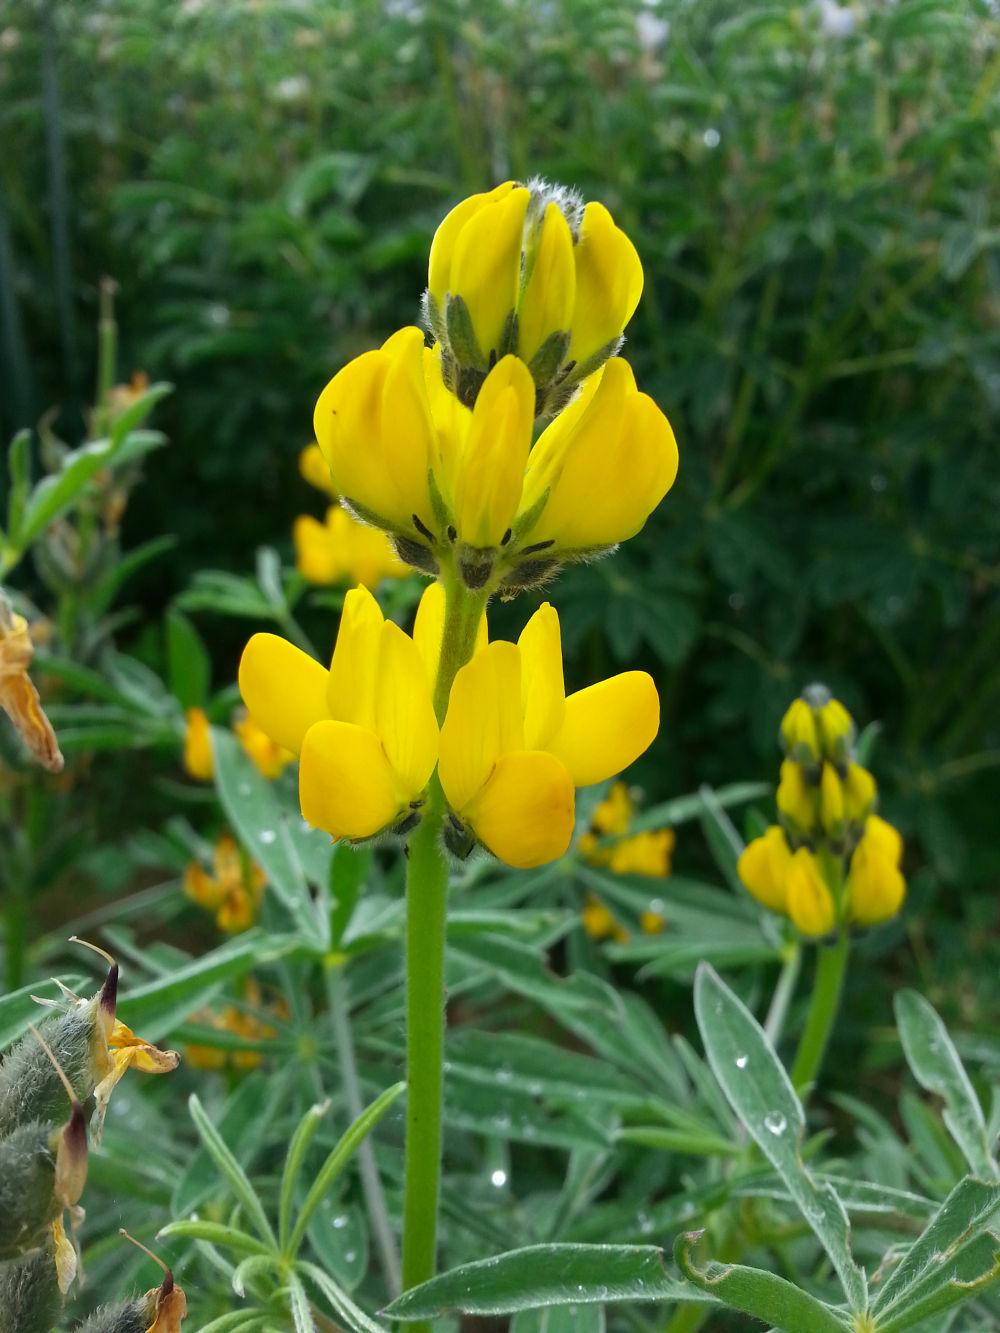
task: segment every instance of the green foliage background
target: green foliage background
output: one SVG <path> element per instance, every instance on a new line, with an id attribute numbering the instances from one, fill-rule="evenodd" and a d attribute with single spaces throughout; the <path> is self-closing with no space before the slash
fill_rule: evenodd
<path id="1" fill-rule="evenodd" d="M 667 710 L 662 736 L 640 774 L 655 799 L 710 781 L 773 773 L 775 724 L 791 695 L 810 677 L 824 677 L 864 721 L 881 720 L 888 740 L 874 755 L 888 813 L 910 838 L 914 938 L 931 930 L 927 908 L 938 904 L 940 962 L 978 950 L 995 921 L 995 795 L 998 764 L 1000 513 L 997 170 L 1000 24 L 987 0 L 902 0 L 854 5 L 852 31 L 836 33 L 830 4 L 593 0 L 299 0 L 114 1 L 82 7 L 67 0 L 8 0 L 0 29 L 0 243 L 2 436 L 58 403 L 63 437 L 82 438 L 100 275 L 118 279 L 123 364 L 177 384 L 156 420 L 172 439 L 128 511 L 131 541 L 176 532 L 176 551 L 145 575 L 141 599 L 155 610 L 205 565 L 246 572 L 260 542 L 286 543 L 292 517 L 308 503 L 294 466 L 318 388 L 344 360 L 417 316 L 427 242 L 455 198 L 509 176 L 551 175 L 605 201 L 639 246 L 648 284 L 627 345 L 641 383 L 671 415 L 683 455 L 679 484 L 645 532 L 613 561 L 575 570 L 557 589 L 573 666 L 581 680 L 641 658 L 656 670 Z M 215 637 L 221 678 L 232 674 L 241 626 Z"/>

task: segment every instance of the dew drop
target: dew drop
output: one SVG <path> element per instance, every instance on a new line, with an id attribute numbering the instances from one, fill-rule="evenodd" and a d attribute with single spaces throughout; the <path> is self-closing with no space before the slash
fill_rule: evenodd
<path id="1" fill-rule="evenodd" d="M 270 829 L 260 831 L 259 838 L 262 844 L 269 845 L 275 842 L 277 836 L 275 831 Z"/>
<path id="2" fill-rule="evenodd" d="M 349 1219 L 347 1215 L 339 1215 L 334 1218 L 332 1224 L 335 1229 L 342 1229 L 348 1225 Z"/>
<path id="3" fill-rule="evenodd" d="M 741 1070 L 745 1069 L 748 1064 L 748 1057 L 746 1054 L 737 1055 L 735 1062 L 737 1068 Z"/>
<path id="4" fill-rule="evenodd" d="M 345 1262 L 349 1264 L 354 1262 L 357 1256 L 355 1250 L 350 1250 L 345 1253 L 344 1258 Z"/>
<path id="5" fill-rule="evenodd" d="M 507 1181 L 507 1173 L 501 1169 L 497 1169 L 492 1172 L 490 1179 L 493 1186 L 498 1189 L 503 1188 Z"/>
<path id="6" fill-rule="evenodd" d="M 777 1137 L 782 1135 L 785 1131 L 787 1127 L 787 1119 L 782 1113 L 775 1111 L 767 1113 L 764 1119 L 764 1124 L 768 1131 Z"/>

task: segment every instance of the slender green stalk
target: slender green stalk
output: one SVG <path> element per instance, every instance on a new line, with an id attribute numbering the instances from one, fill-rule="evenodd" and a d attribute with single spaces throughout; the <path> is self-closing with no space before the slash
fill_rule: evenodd
<path id="1" fill-rule="evenodd" d="M 822 1064 L 830 1035 L 839 1009 L 849 954 L 849 934 L 842 926 L 835 943 L 819 948 L 812 996 L 805 1026 L 791 1072 L 792 1083 L 799 1092 L 815 1080 Z"/>
<path id="2" fill-rule="evenodd" d="M 406 955 L 407 1092 L 403 1250 L 403 1289 L 428 1281 L 435 1271 L 442 1140 L 443 1062 L 445 1014 L 445 938 L 447 911 L 448 868 L 441 837 L 446 811 L 444 796 L 436 774 L 431 782 L 423 816 L 408 844 Z M 435 713 L 442 722 L 456 673 L 471 658 L 488 591 L 470 592 L 452 575 L 442 578 L 446 596 L 443 634 L 434 698 Z M 430 1333 L 430 1322 L 411 1325 L 412 1333 Z"/>
<path id="3" fill-rule="evenodd" d="M 390 1294 L 394 1298 L 401 1290 L 400 1262 L 371 1141 L 366 1138 L 358 1148 L 358 1158 L 362 1187 L 380 1262 Z M 347 981 L 341 966 L 327 966 L 325 970 L 328 999 L 339 1060 L 339 1070 L 347 1103 L 349 1118 L 352 1123 L 359 1119 L 364 1110 L 350 1019 L 350 1008 Z"/>
<path id="4" fill-rule="evenodd" d="M 801 945 L 795 942 L 785 958 L 772 998 L 764 1025 L 765 1034 L 773 1047 L 780 1041 L 789 1005 L 794 993 L 801 966 L 802 952 Z"/>

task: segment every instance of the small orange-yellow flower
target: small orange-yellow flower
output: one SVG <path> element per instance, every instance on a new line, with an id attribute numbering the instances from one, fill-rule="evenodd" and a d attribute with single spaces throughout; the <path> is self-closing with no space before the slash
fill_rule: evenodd
<path id="1" fill-rule="evenodd" d="M 219 928 L 229 934 L 240 933 L 254 924 L 267 880 L 261 868 L 244 855 L 231 836 L 224 835 L 218 839 L 213 855 L 213 866 L 211 874 L 197 861 L 191 862 L 185 870 L 183 885 L 186 895 L 204 909 L 214 914 Z"/>
<path id="2" fill-rule="evenodd" d="M 737 863 L 737 869 L 739 877 L 752 896 L 763 906 L 774 912 L 783 913 L 787 912 L 787 881 L 792 859 L 792 853 L 783 830 L 775 825 L 769 827 L 763 835 L 752 840 L 744 849 Z"/>
<path id="3" fill-rule="evenodd" d="M 35 652 L 27 621 L 10 610 L 0 591 L 0 710 L 5 711 L 36 761 L 51 772 L 61 772 L 64 762 L 54 731 L 42 707 L 39 695 L 27 672 Z"/>
<path id="4" fill-rule="evenodd" d="M 211 738 L 211 727 L 206 714 L 202 708 L 195 707 L 187 709 L 183 757 L 184 766 L 189 776 L 200 781 L 211 781 L 214 773 L 214 761 Z"/>
<path id="5" fill-rule="evenodd" d="M 516 867 L 538 866 L 561 856 L 568 847 L 574 825 L 574 787 L 600 782 L 625 768 L 651 744 L 659 727 L 659 702 L 653 681 L 645 672 L 627 672 L 570 695 L 565 695 L 558 615 L 547 603 L 530 619 L 517 644 L 497 641 L 482 649 L 456 676 L 441 734 L 440 779 L 453 813 L 492 853 Z"/>
<path id="6" fill-rule="evenodd" d="M 614 782 L 592 815 L 589 830 L 580 837 L 578 847 L 584 858 L 592 864 L 606 866 L 616 873 L 662 877 L 670 875 L 672 854 L 676 840 L 674 832 L 665 828 L 640 832 L 629 835 L 628 831 L 634 814 L 634 806 L 625 782 Z"/>
<path id="7" fill-rule="evenodd" d="M 386 620 L 368 589 L 359 587 L 348 592 L 330 670 L 287 641 L 270 634 L 255 634 L 245 649 L 239 671 L 240 688 L 249 713 L 274 742 L 300 755 L 299 791 L 302 814 L 308 822 L 338 838 L 360 839 L 369 837 L 407 817 L 420 802 L 437 759 L 438 733 L 425 661 L 414 641 L 392 622 Z"/>
<path id="8" fill-rule="evenodd" d="M 328 509 L 323 523 L 306 514 L 297 518 L 293 527 L 293 542 L 296 554 L 296 567 L 304 579 L 317 586 L 327 586 L 344 582 L 354 585 L 360 583 L 374 589 L 383 578 L 403 578 L 409 573 L 408 568 L 396 555 L 384 533 L 355 519 L 338 504 Z"/>
<path id="9" fill-rule="evenodd" d="M 613 939 L 617 942 L 625 942 L 630 937 L 627 928 L 619 922 L 609 908 L 595 894 L 588 894 L 581 916 L 582 925 L 588 936 L 597 941 L 608 938 Z"/>

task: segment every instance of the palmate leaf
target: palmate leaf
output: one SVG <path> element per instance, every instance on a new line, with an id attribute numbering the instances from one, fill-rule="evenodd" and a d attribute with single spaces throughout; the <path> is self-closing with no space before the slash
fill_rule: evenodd
<path id="1" fill-rule="evenodd" d="M 699 1029 L 711 1067 L 735 1112 L 786 1185 L 793 1200 L 830 1257 L 851 1307 L 859 1312 L 866 1306 L 866 1283 L 863 1271 L 855 1264 L 850 1248 L 850 1225 L 842 1203 L 829 1184 L 818 1184 L 807 1170 L 800 1155 L 805 1128 L 803 1109 L 785 1070 L 756 1020 L 713 970 L 705 964 L 699 968 L 695 984 L 695 1007 Z"/>
<path id="2" fill-rule="evenodd" d="M 384 1309 L 385 1316 L 405 1322 L 433 1319 L 455 1312 L 473 1315 L 501 1315 L 547 1307 L 634 1301 L 715 1303 L 713 1298 L 670 1276 L 665 1270 L 663 1250 L 652 1246 L 545 1244 L 518 1249 L 495 1257 L 460 1266 L 404 1293 Z"/>

